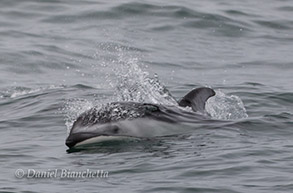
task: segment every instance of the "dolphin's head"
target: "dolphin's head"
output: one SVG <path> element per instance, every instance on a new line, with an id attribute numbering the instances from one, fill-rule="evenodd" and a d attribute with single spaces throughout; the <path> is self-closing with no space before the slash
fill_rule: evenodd
<path id="1" fill-rule="evenodd" d="M 135 133 L 131 132 L 133 130 L 129 129 L 125 129 L 125 127 L 121 127 L 119 123 L 121 122 L 119 122 L 98 124 L 84 126 L 77 120 L 74 124 L 69 135 L 66 140 L 65 144 L 70 148 L 79 145 L 96 142 L 103 140 L 106 138 L 117 139 L 118 137 L 120 138 L 132 136 L 135 137 Z"/>
<path id="2" fill-rule="evenodd" d="M 140 124 L 132 120 L 136 120 L 146 116 L 146 114 L 151 112 L 158 111 L 158 107 L 154 105 L 134 103 L 129 102 L 127 103 L 114 103 L 108 104 L 100 108 L 93 108 L 87 111 L 80 115 L 74 123 L 66 140 L 65 144 L 70 148 L 80 144 L 91 141 L 92 144 L 93 139 L 109 137 L 121 137 L 119 138 L 128 137 L 136 137 L 142 133 L 141 131 L 138 131 Z"/>

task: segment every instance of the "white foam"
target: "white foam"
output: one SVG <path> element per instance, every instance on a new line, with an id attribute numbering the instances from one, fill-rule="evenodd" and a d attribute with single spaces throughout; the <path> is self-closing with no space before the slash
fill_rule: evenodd
<path id="1" fill-rule="evenodd" d="M 206 103 L 206 107 L 205 105 L 206 110 L 213 118 L 218 119 L 226 120 L 246 118 L 248 117 L 245 107 L 241 99 L 237 96 L 233 95 L 229 96 L 225 94 L 219 90 L 217 90 L 215 96 L 210 98 Z"/>

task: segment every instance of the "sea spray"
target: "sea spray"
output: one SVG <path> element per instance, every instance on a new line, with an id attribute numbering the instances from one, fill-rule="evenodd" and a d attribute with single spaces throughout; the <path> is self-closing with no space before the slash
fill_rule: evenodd
<path id="1" fill-rule="evenodd" d="M 232 95 L 231 96 L 227 95 L 218 89 L 215 96 L 210 98 L 207 102 L 205 107 L 207 112 L 212 116 L 212 118 L 224 120 L 236 119 L 247 118 L 248 116 L 244 105 L 242 101 L 238 96 Z"/>

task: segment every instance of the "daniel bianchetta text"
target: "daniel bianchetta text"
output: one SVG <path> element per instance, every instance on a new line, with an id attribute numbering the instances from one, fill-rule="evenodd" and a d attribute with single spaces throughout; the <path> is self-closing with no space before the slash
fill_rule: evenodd
<path id="1" fill-rule="evenodd" d="M 21 178 L 34 179 L 41 178 L 39 179 L 50 178 L 57 178 L 61 179 L 80 178 L 82 179 L 87 178 L 107 178 L 109 177 L 109 173 L 108 171 L 100 170 L 92 170 L 88 169 L 81 171 L 75 171 L 68 169 L 51 169 L 43 170 L 29 169 L 23 170 L 25 169 L 17 169 L 15 172 L 15 177 L 21 179 Z"/>

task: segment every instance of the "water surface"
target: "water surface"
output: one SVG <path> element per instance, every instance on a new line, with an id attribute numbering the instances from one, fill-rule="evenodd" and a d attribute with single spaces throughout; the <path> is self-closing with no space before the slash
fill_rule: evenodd
<path id="1" fill-rule="evenodd" d="M 231 2 L 226 0 L 197 2 L 188 0 L 168 2 L 160 2 L 155 0 L 141 1 L 75 1 L 61 0 L 49 1 L 27 0 L 0 0 L 0 109 L 1 161 L 0 187 L 2 192 L 199 192 L 291 192 L 293 187 L 292 142 L 293 63 L 292 46 L 293 34 L 293 7 L 291 1 L 263 0 L 259 1 Z M 70 153 L 64 143 L 73 120 L 84 110 L 93 106 L 120 100 L 148 101 L 166 104 L 171 100 L 161 92 L 163 88 L 167 88 L 177 100 L 190 90 L 200 86 L 209 86 L 216 90 L 219 97 L 209 103 L 213 118 L 228 123 L 197 126 L 193 131 L 174 137 L 164 137 L 149 141 L 106 144 L 84 150 Z M 16 169 L 44 171 L 58 169 L 69 169 L 73 171 L 102 170 L 110 172 L 108 178 L 40 179 L 15 178 Z M 243 108 L 233 108 L 244 105 L 248 118 L 239 112 Z"/>

